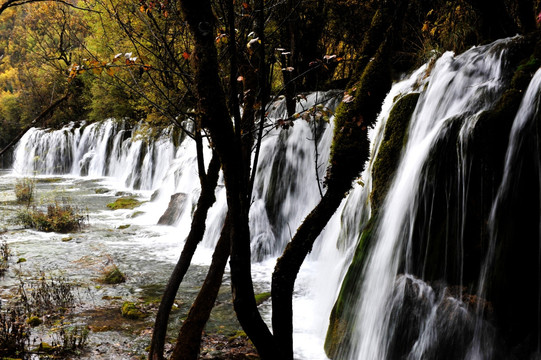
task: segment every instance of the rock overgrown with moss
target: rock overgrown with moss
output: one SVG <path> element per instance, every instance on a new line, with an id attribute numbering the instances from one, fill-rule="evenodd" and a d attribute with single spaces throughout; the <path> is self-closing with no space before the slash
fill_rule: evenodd
<path id="1" fill-rule="evenodd" d="M 132 197 L 121 197 L 116 200 L 112 203 L 107 204 L 107 207 L 112 210 L 127 209 L 133 209 L 141 205 L 143 203 L 142 202 Z"/>
<path id="2" fill-rule="evenodd" d="M 148 316 L 149 315 L 145 313 L 137 307 L 135 303 L 131 302 L 124 302 L 122 306 L 121 311 L 122 316 L 128 319 L 135 320 L 140 320 Z"/>

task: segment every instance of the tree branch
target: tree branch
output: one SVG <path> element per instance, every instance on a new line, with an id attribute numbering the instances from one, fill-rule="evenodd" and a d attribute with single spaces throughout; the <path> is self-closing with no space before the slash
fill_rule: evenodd
<path id="1" fill-rule="evenodd" d="M 63 96 L 50 105 L 50 106 L 40 113 L 31 123 L 24 127 L 20 133 L 5 147 L 0 151 L 0 157 L 6 152 L 13 146 L 23 137 L 26 132 L 37 124 L 43 121 L 48 116 L 64 101 L 68 98 L 69 92 Z"/>

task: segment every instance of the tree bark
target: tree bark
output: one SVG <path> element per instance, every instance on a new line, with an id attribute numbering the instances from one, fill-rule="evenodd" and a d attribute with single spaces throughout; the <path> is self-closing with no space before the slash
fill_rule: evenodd
<path id="1" fill-rule="evenodd" d="M 364 44 L 361 59 L 366 62 L 360 78 L 352 87 L 336 111 L 333 144 L 328 172 L 326 179 L 327 191 L 320 202 L 303 222 L 277 262 L 272 278 L 272 318 L 275 341 L 280 347 L 283 360 L 293 360 L 293 323 L 292 300 L 295 280 L 302 264 L 307 255 L 311 250 L 314 242 L 338 207 L 352 183 L 360 174 L 369 155 L 369 142 L 366 130 L 374 124 L 384 98 L 391 87 L 390 68 L 392 37 L 398 30 L 401 18 L 398 14 L 403 14 L 406 1 L 399 0 L 398 5 L 386 1 L 375 15 L 371 26 L 380 26 L 385 23 L 384 32 L 372 37 Z"/>
<path id="2" fill-rule="evenodd" d="M 246 196 L 248 186 L 245 171 L 241 144 L 235 140 L 235 134 L 228 109 L 225 102 L 225 94 L 218 75 L 217 51 L 215 45 L 214 19 L 209 0 L 200 0 L 196 1 L 182 0 L 180 3 L 194 40 L 194 46 L 192 54 L 192 64 L 201 117 L 201 125 L 209 130 L 213 145 L 219 155 L 223 168 L 228 210 L 232 214 L 230 239 L 231 243 L 231 278 L 234 307 L 241 325 L 256 347 L 262 359 L 279 359 L 271 332 L 261 317 L 256 305 L 251 276 L 250 249 L 250 238 L 248 218 L 249 201 Z"/>
<path id="3" fill-rule="evenodd" d="M 205 224 L 207 217 L 208 211 L 215 201 L 215 196 L 214 194 L 217 183 L 220 166 L 219 157 L 214 153 L 208 168 L 207 176 L 200 174 L 201 180 L 201 193 L 193 217 L 190 230 L 180 257 L 172 273 L 164 291 L 156 317 L 149 355 L 149 359 L 154 360 L 160 360 L 164 359 L 163 354 L 167 328 L 170 312 L 180 285 L 190 265 L 193 255 L 205 232 Z"/>
<path id="4" fill-rule="evenodd" d="M 201 341 L 201 336 L 205 326 L 209 318 L 220 288 L 225 268 L 230 251 L 230 216 L 228 212 L 223 226 L 220 237 L 216 246 L 208 273 L 204 283 L 195 300 L 180 330 L 175 347 L 170 360 L 197 360 L 199 354 Z"/>

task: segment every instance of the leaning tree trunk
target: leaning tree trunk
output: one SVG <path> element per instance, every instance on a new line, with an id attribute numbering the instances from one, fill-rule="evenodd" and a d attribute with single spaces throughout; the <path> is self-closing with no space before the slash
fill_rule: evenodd
<path id="1" fill-rule="evenodd" d="M 235 133 L 231 120 L 230 113 L 226 105 L 225 96 L 218 73 L 217 51 L 215 45 L 214 18 L 209 0 L 200 0 L 196 1 L 182 0 L 180 3 L 194 40 L 194 46 L 191 58 L 194 75 L 195 93 L 197 94 L 202 121 L 201 125 L 209 130 L 212 143 L 221 160 L 225 182 L 228 211 L 232 214 L 230 239 L 231 243 L 231 255 L 230 266 L 234 308 L 241 325 L 256 347 L 262 359 L 279 359 L 273 336 L 259 313 L 255 300 L 251 275 L 250 235 L 248 221 L 249 200 L 246 195 L 248 188 L 243 164 L 241 143 L 235 140 Z"/>
<path id="2" fill-rule="evenodd" d="M 204 283 L 189 311 L 188 315 L 181 328 L 170 360 L 197 360 L 199 353 L 202 333 L 209 318 L 220 288 L 225 268 L 230 251 L 230 216 L 228 212 L 223 226 L 220 237 L 216 246 L 208 273 Z"/>
<path id="3" fill-rule="evenodd" d="M 58 99 L 50 105 L 44 110 L 26 126 L 22 129 L 18 135 L 7 144 L 4 148 L 0 150 L 0 157 L 5 153 L 12 147 L 25 135 L 28 130 L 44 121 L 50 116 L 61 103 L 68 99 L 70 94 L 68 90 L 65 95 Z"/>
<path id="4" fill-rule="evenodd" d="M 200 173 L 201 185 L 201 193 L 193 217 L 189 234 L 186 239 L 182 253 L 172 273 L 164 291 L 156 317 L 149 355 L 149 359 L 154 360 L 160 360 L 164 359 L 163 354 L 166 334 L 169 317 L 178 289 L 190 265 L 193 255 L 205 232 L 205 224 L 207 217 L 208 211 L 215 201 L 215 197 L 214 192 L 217 185 L 220 163 L 217 155 L 213 153 L 206 175 Z M 202 153 L 198 150 L 198 156 L 201 157 Z"/>
<path id="5" fill-rule="evenodd" d="M 391 7 L 389 3 L 374 15 L 373 26 L 381 27 L 385 23 L 386 30 L 379 32 L 379 36 L 375 36 L 377 32 L 373 32 L 373 37 L 369 38 L 369 43 L 365 43 L 362 59 L 372 59 L 367 61 L 360 79 L 348 92 L 337 110 L 335 118 L 335 130 L 328 174 L 326 180 L 327 192 L 319 203 L 303 222 L 277 262 L 272 279 L 272 319 L 275 341 L 280 347 L 282 359 L 289 360 L 293 359 L 293 344 L 292 299 L 295 281 L 299 270 L 306 256 L 311 250 L 315 240 L 336 210 L 355 178 L 359 176 L 369 155 L 369 142 L 366 129 L 374 124 L 384 98 L 391 86 L 390 64 L 392 37 L 397 29 L 393 26 L 394 14 L 404 13 L 403 6 Z M 379 49 L 374 53 L 369 51 L 374 48 Z M 405 1 L 400 1 L 399 5 L 404 5 Z"/>

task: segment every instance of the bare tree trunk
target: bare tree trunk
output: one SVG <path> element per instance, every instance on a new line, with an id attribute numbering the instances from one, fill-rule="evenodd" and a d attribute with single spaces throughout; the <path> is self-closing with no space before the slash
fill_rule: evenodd
<path id="1" fill-rule="evenodd" d="M 215 45 L 214 19 L 209 0 L 201 0 L 195 1 L 181 0 L 181 6 L 187 22 L 194 37 L 194 48 L 192 54 L 192 66 L 194 70 L 195 87 L 202 119 L 201 125 L 209 130 L 213 145 L 220 157 L 223 170 L 229 214 L 233 214 L 231 221 L 231 256 L 230 267 L 234 307 L 241 325 L 256 347 L 262 359 L 279 359 L 271 332 L 261 317 L 256 305 L 251 275 L 250 237 L 248 219 L 249 200 L 246 193 L 249 187 L 247 181 L 241 144 L 235 140 L 235 132 L 232 124 L 229 110 L 226 105 L 224 92 L 218 74 L 217 52 Z"/>
<path id="2" fill-rule="evenodd" d="M 195 300 L 180 330 L 174 350 L 170 360 L 197 360 L 200 349 L 201 338 L 205 325 L 209 318 L 220 288 L 225 268 L 230 250 L 230 216 L 228 212 L 223 226 L 220 237 L 216 246 L 208 273 L 204 283 Z"/>
<path id="3" fill-rule="evenodd" d="M 369 142 L 366 130 L 374 124 L 384 98 L 391 86 L 390 65 L 392 38 L 396 30 L 392 25 L 397 14 L 405 13 L 405 1 L 399 0 L 398 6 L 391 6 L 390 2 L 386 2 L 374 17 L 372 25 L 380 28 L 383 23 L 385 31 L 373 37 L 364 44 L 362 60 L 368 58 L 359 80 L 354 84 L 337 110 L 335 118 L 335 129 L 329 169 L 326 179 L 327 191 L 319 203 L 303 222 L 277 262 L 272 279 L 272 318 L 275 341 L 279 345 L 283 360 L 293 360 L 293 323 L 292 300 L 294 285 L 298 272 L 307 255 L 311 250 L 314 242 L 338 207 L 352 183 L 361 173 L 369 154 Z"/>
<path id="4" fill-rule="evenodd" d="M 190 265 L 194 253 L 205 232 L 205 224 L 209 209 L 215 201 L 215 196 L 214 194 L 217 183 L 220 167 L 220 163 L 217 155 L 213 154 L 206 176 L 200 173 L 201 183 L 201 193 L 193 217 L 190 230 L 180 257 L 166 286 L 156 317 L 149 355 L 149 359 L 154 360 L 160 360 L 164 359 L 163 354 L 167 328 L 170 312 L 180 285 Z"/>

